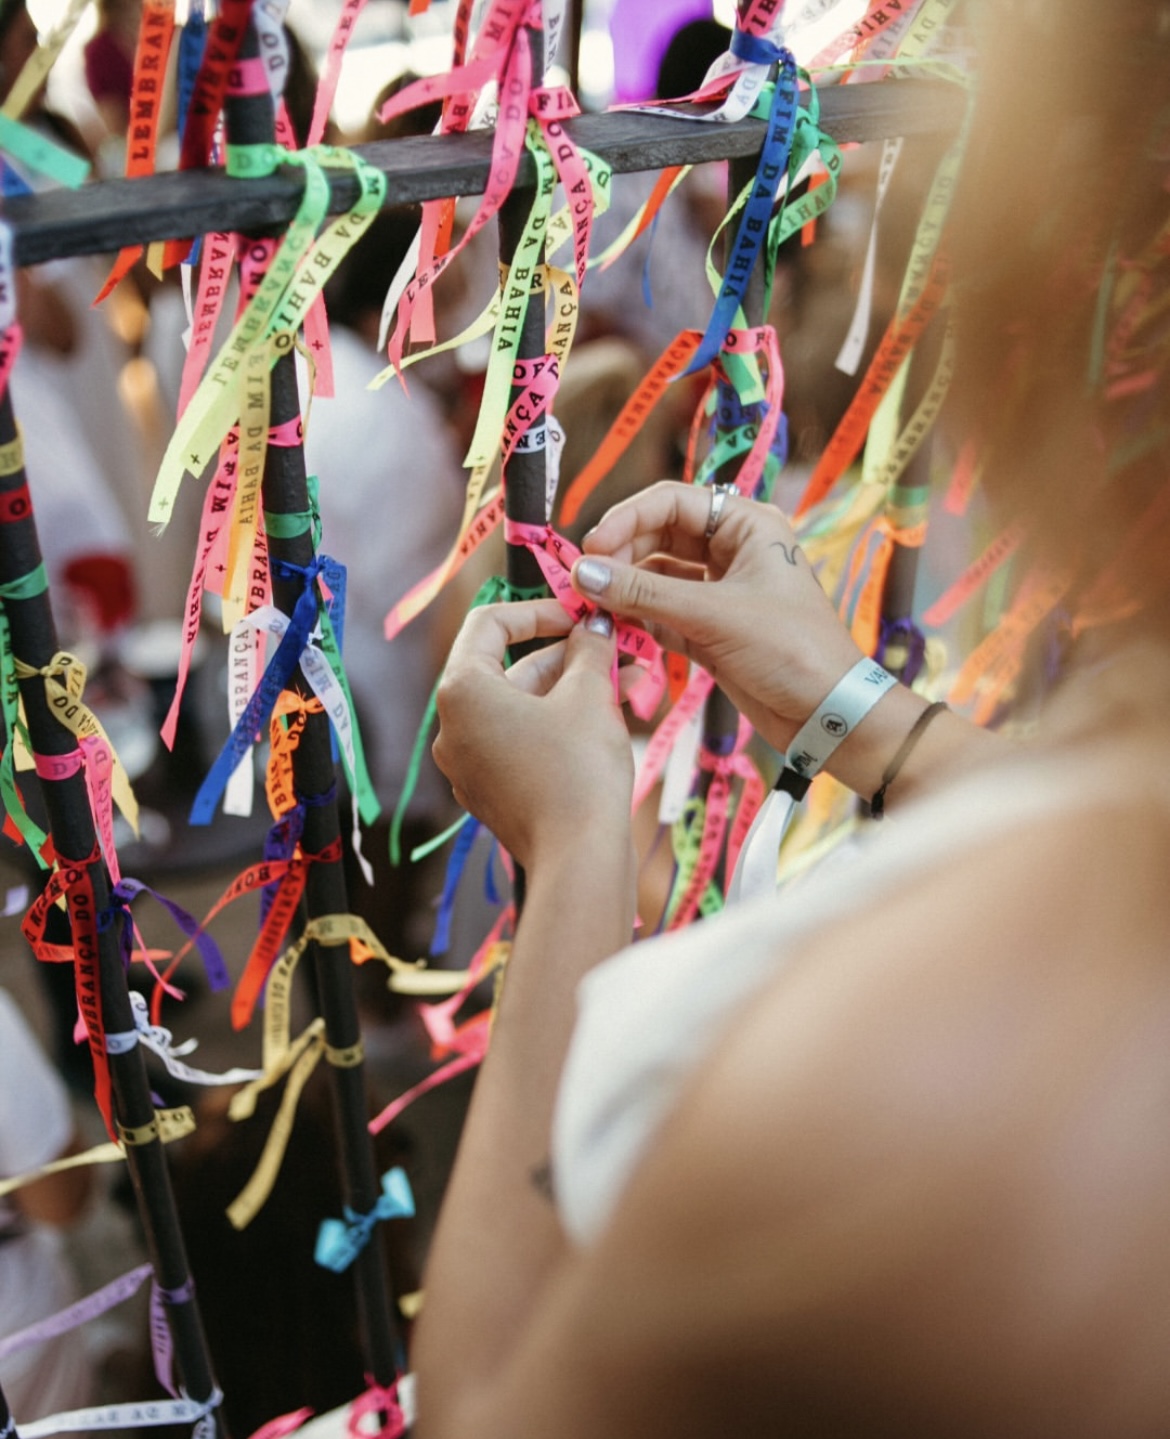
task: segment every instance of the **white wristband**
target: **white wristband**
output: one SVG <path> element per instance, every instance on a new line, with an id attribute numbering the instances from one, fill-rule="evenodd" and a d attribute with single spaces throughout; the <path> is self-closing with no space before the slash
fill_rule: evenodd
<path id="1" fill-rule="evenodd" d="M 897 683 L 897 679 L 871 658 L 864 658 L 856 663 L 830 692 L 797 733 L 786 752 L 785 767 L 808 780 L 821 770 L 836 749 L 858 726 L 885 693 Z"/>
<path id="2" fill-rule="evenodd" d="M 865 658 L 857 662 L 827 696 L 793 738 L 775 787 L 757 814 L 742 847 L 727 895 L 729 905 L 776 889 L 779 848 L 799 802 L 803 800 L 813 776 L 820 771 L 840 743 L 853 731 L 897 680 L 872 659 Z"/>

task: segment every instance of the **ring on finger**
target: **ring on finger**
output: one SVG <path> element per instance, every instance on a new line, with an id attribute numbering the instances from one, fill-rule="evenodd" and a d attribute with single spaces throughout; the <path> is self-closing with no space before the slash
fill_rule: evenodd
<path id="1" fill-rule="evenodd" d="M 704 532 L 704 540 L 710 542 L 722 520 L 727 500 L 729 496 L 736 493 L 736 486 L 730 484 L 712 485 L 710 492 L 710 507 Z"/>

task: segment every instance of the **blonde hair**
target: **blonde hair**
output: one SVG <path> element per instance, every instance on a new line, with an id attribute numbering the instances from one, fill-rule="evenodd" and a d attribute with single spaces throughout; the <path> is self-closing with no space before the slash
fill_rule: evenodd
<path id="1" fill-rule="evenodd" d="M 1025 520 L 1038 553 L 1076 573 L 1075 606 L 1109 615 L 1138 606 L 1160 617 L 1170 583 L 1170 113 L 1170 10 L 1159 0 L 1028 0 L 981 0 L 974 17 L 982 27 L 976 117 L 952 224 L 960 340 L 954 409 L 983 445 L 985 483 L 1000 508 Z"/>

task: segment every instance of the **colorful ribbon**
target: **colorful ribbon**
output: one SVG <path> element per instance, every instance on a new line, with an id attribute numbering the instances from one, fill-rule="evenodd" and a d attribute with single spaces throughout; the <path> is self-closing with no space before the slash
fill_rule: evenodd
<path id="1" fill-rule="evenodd" d="M 316 1263 L 336 1273 L 342 1273 L 351 1265 L 368 1243 L 377 1222 L 403 1217 L 412 1217 L 415 1212 L 413 1194 L 405 1171 L 396 1166 L 382 1176 L 382 1192 L 369 1214 L 358 1214 L 345 1205 L 344 1219 L 326 1218 L 320 1223 L 313 1257 Z"/>

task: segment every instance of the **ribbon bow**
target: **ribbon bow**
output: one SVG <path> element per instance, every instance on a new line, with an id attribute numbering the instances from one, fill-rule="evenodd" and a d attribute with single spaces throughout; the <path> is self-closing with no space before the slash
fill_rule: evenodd
<path id="1" fill-rule="evenodd" d="M 350 1266 L 368 1242 L 377 1222 L 398 1217 L 412 1217 L 415 1212 L 413 1196 L 405 1170 L 395 1166 L 382 1177 L 382 1192 L 371 1211 L 361 1216 L 345 1205 L 344 1220 L 326 1218 L 320 1224 L 313 1257 L 317 1263 L 339 1274 Z"/>
<path id="2" fill-rule="evenodd" d="M 388 1387 L 382 1387 L 371 1381 L 369 1389 L 352 1402 L 347 1419 L 347 1439 L 370 1439 L 371 1433 L 378 1439 L 397 1439 L 406 1434 L 408 1422 L 413 1422 L 413 1413 L 407 1414 L 407 1386 L 413 1376 L 405 1375 L 400 1381 Z M 371 1415 L 379 1426 L 373 1431 L 365 1421 Z"/>
<path id="3" fill-rule="evenodd" d="M 14 660 L 17 677 L 23 679 L 39 676 L 44 679 L 47 703 L 59 722 L 80 740 L 92 737 L 100 738 L 109 751 L 112 767 L 112 791 L 115 802 L 134 832 L 138 834 L 138 808 L 127 774 L 100 721 L 82 699 L 87 677 L 87 666 L 76 656 L 66 651 L 58 651 L 47 666 L 38 668 L 26 664 L 18 658 Z"/>

